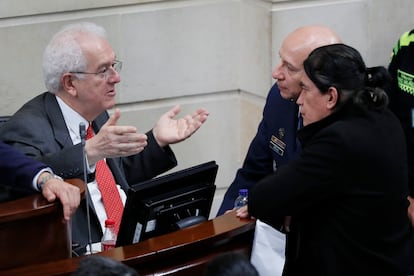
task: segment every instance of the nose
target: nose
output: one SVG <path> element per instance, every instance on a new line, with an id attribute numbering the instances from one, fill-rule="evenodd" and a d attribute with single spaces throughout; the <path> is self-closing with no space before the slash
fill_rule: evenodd
<path id="1" fill-rule="evenodd" d="M 108 81 L 114 83 L 119 83 L 121 79 L 120 74 L 120 72 L 119 72 L 113 68 L 111 67 L 110 66 L 111 73 L 109 74 Z"/>
<path id="2" fill-rule="evenodd" d="M 282 79 L 283 78 L 282 69 L 281 71 L 282 63 L 281 63 L 277 65 L 273 71 L 272 74 L 273 79 L 278 80 Z"/>
<path id="3" fill-rule="evenodd" d="M 299 93 L 299 95 L 297 99 L 296 100 L 296 104 L 300 106 L 303 105 L 303 98 L 302 93 Z"/>

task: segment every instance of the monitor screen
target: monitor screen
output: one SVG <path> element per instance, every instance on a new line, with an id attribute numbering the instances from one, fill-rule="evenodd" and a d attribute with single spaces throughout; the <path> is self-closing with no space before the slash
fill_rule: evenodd
<path id="1" fill-rule="evenodd" d="M 123 246 L 139 242 L 149 238 L 164 234 L 199 223 L 208 219 L 212 204 L 216 187 L 215 182 L 218 166 L 215 161 L 211 161 L 166 175 L 132 185 L 129 190 L 119 231 L 116 246 Z"/>

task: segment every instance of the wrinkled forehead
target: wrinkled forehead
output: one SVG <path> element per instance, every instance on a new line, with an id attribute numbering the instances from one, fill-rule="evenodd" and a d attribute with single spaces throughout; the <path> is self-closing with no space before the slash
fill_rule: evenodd
<path id="1" fill-rule="evenodd" d="M 311 26 L 298 29 L 288 35 L 283 42 L 280 51 L 280 55 L 290 59 L 290 61 L 301 68 L 303 68 L 303 63 L 304 61 L 314 49 L 323 46 L 340 42 L 340 39 L 334 32 L 327 28 L 318 26 Z"/>
<path id="2" fill-rule="evenodd" d="M 92 37 L 85 36 L 81 36 L 79 39 L 79 43 L 81 47 L 83 53 L 88 63 L 110 63 L 115 59 L 115 55 L 114 51 L 106 39 L 98 36 Z"/>
<path id="3" fill-rule="evenodd" d="M 311 51 L 311 50 L 307 44 L 299 43 L 297 41 L 293 40 L 288 40 L 288 39 L 283 42 L 279 51 L 279 55 L 283 62 L 289 63 L 290 64 L 299 69 L 303 69 L 303 63 L 306 58 L 307 58 Z"/>

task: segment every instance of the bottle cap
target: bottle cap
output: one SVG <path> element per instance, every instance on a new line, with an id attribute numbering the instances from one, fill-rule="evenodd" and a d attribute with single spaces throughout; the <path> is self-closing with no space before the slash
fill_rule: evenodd
<path id="1" fill-rule="evenodd" d="M 240 195 L 247 196 L 248 192 L 248 189 L 240 189 L 239 192 Z"/>
<path id="2" fill-rule="evenodd" d="M 111 226 L 115 225 L 115 221 L 112 219 L 109 219 L 105 220 L 105 227 L 110 226 Z"/>

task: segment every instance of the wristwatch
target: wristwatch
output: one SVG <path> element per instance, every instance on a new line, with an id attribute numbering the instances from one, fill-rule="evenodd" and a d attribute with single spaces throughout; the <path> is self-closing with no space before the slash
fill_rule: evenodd
<path id="1" fill-rule="evenodd" d="M 64 180 L 61 177 L 52 173 L 48 172 L 48 174 L 47 175 L 40 178 L 37 184 L 37 187 L 39 191 L 42 191 L 43 187 L 48 180 L 55 178 L 55 179 Z"/>

